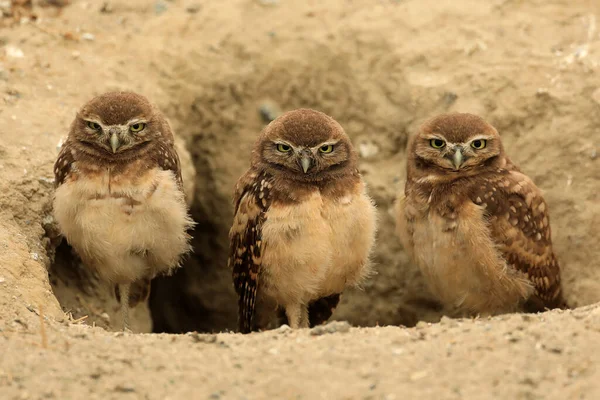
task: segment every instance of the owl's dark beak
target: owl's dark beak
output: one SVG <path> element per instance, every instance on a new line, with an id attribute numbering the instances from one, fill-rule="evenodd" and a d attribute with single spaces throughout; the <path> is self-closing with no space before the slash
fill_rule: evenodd
<path id="1" fill-rule="evenodd" d="M 116 153 L 117 150 L 120 146 L 120 141 L 117 133 L 116 132 L 112 132 L 110 139 L 110 143 L 113 153 Z"/>
<path id="2" fill-rule="evenodd" d="M 314 164 L 313 156 L 310 150 L 306 149 L 302 150 L 300 154 L 299 163 L 305 175 Z"/>

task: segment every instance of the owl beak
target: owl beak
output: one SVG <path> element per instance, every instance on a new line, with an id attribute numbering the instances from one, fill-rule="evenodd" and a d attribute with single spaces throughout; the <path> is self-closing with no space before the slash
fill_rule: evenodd
<path id="1" fill-rule="evenodd" d="M 462 149 L 459 147 L 458 146 L 455 150 L 455 152 L 452 159 L 452 162 L 456 170 L 459 170 L 463 162 L 463 158 Z"/>
<path id="2" fill-rule="evenodd" d="M 111 137 L 110 138 L 110 143 L 113 153 L 116 153 L 117 149 L 119 148 L 120 144 L 119 138 L 117 133 L 112 133 Z"/>
<path id="3" fill-rule="evenodd" d="M 307 156 L 303 156 L 300 161 L 304 173 L 307 173 L 310 168 L 312 165 L 312 160 L 311 158 Z"/>
<path id="4" fill-rule="evenodd" d="M 313 156 L 310 150 L 306 149 L 303 149 L 299 154 L 300 158 L 299 159 L 299 163 L 304 173 L 306 174 L 313 165 Z"/>

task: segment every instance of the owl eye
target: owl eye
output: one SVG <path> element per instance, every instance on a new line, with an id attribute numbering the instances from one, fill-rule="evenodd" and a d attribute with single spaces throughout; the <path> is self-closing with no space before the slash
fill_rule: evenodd
<path id="1" fill-rule="evenodd" d="M 144 123 L 137 123 L 130 126 L 130 131 L 136 133 L 141 131 L 145 128 L 146 124 Z"/>
<path id="2" fill-rule="evenodd" d="M 324 153 L 324 154 L 331 153 L 333 151 L 334 147 L 333 145 L 324 145 L 319 148 L 319 152 Z"/>
<path id="3" fill-rule="evenodd" d="M 443 148 L 446 144 L 445 141 L 444 141 L 440 139 L 431 139 L 430 142 L 431 147 L 436 148 L 434 149 L 439 149 Z"/>
<path id="4" fill-rule="evenodd" d="M 277 149 L 279 152 L 286 153 L 290 151 L 291 151 L 291 147 L 289 145 L 283 144 L 277 144 Z"/>
<path id="5" fill-rule="evenodd" d="M 91 129 L 96 131 L 100 131 L 101 130 L 101 126 L 97 123 L 92 121 L 87 121 L 87 126 Z"/>
<path id="6" fill-rule="evenodd" d="M 475 149 L 481 149 L 485 148 L 487 144 L 487 140 L 481 139 L 477 140 L 473 140 L 475 141 L 471 142 L 471 146 Z"/>

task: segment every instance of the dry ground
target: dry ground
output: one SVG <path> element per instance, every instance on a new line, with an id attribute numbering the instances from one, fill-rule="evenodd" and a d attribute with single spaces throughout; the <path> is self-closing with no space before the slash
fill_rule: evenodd
<path id="1" fill-rule="evenodd" d="M 600 349 L 600 291 L 600 76 L 600 36 L 599 31 L 600 3 L 594 0 L 442 0 L 220 1 L 71 1 L 69 6 L 43 6 L 57 1 L 33 1 L 33 9 L 20 8 L 17 20 L 0 1 L 0 100 L 0 398 L 183 398 L 183 394 L 197 398 L 521 398 L 600 399 L 598 364 Z M 361 291 L 349 292 L 333 317 L 363 328 L 334 325 L 336 333 L 319 335 L 281 330 L 245 336 L 223 333 L 214 335 L 114 334 L 117 306 L 109 290 L 86 273 L 56 236 L 49 204 L 52 194 L 52 166 L 60 138 L 65 134 L 77 108 L 94 95 L 113 89 L 133 89 L 153 99 L 167 114 L 181 143 L 194 218 L 200 223 L 194 239 L 195 253 L 176 277 L 155 281 L 150 305 L 135 309 L 134 331 L 188 332 L 220 332 L 235 327 L 235 306 L 229 272 L 225 269 L 226 234 L 231 218 L 230 194 L 235 180 L 247 166 L 250 146 L 265 122 L 261 116 L 303 106 L 318 108 L 335 117 L 347 130 L 361 154 L 361 168 L 380 211 L 381 225 L 375 260 L 379 274 Z M 390 213 L 396 191 L 403 185 L 406 139 L 424 118 L 444 111 L 467 111 L 480 114 L 499 129 L 510 157 L 543 189 L 551 210 L 554 246 L 563 269 L 565 295 L 575 311 L 545 313 L 537 316 L 512 315 L 469 321 L 440 319 L 439 308 L 394 236 Z"/>

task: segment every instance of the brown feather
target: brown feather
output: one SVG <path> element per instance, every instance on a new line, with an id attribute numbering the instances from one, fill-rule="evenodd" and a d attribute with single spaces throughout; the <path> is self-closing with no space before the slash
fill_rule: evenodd
<path id="1" fill-rule="evenodd" d="M 260 174 L 250 173 L 241 179 L 236 189 L 235 200 L 235 216 L 233 225 L 230 231 L 230 248 L 229 265 L 233 272 L 234 287 L 238 295 L 238 324 L 240 332 L 247 333 L 255 329 L 254 320 L 259 275 L 261 271 L 262 251 L 262 226 L 265 220 L 265 213 L 268 209 L 270 204 L 269 190 L 272 184 L 272 178 L 264 173 Z"/>

